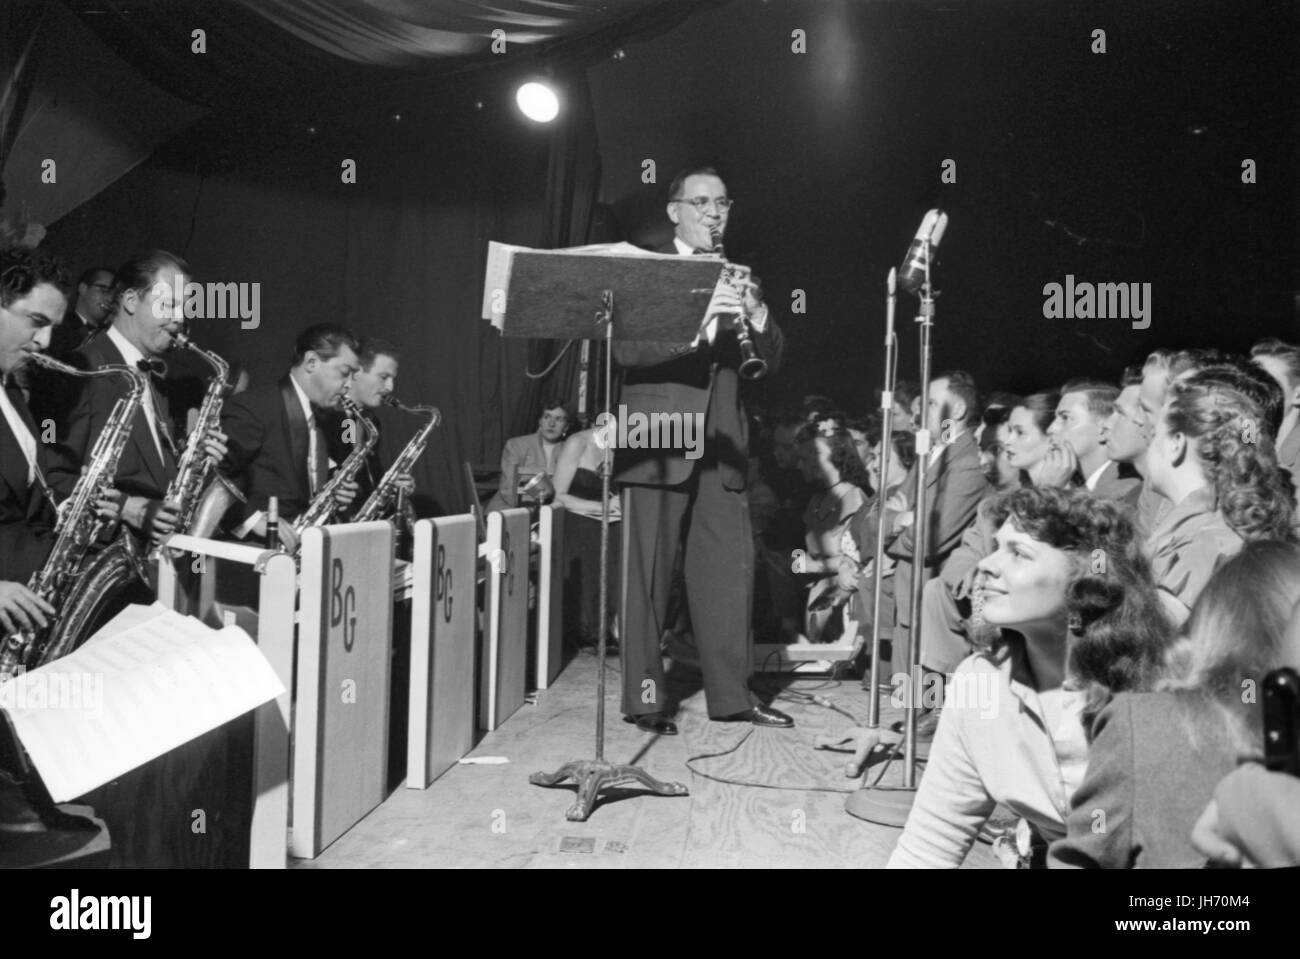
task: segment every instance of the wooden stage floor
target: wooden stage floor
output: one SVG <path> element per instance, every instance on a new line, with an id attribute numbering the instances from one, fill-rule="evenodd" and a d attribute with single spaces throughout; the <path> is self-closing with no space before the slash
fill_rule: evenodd
<path id="1" fill-rule="evenodd" d="M 657 778 L 685 783 L 691 795 L 669 799 L 625 789 L 602 801 L 586 823 L 568 822 L 563 815 L 575 796 L 572 787 L 540 788 L 528 783 L 529 774 L 593 755 L 595 656 L 585 652 L 571 659 L 555 684 L 480 741 L 469 757 L 505 757 L 508 764 L 457 765 L 423 791 L 399 787 L 385 802 L 312 861 L 290 860 L 295 868 L 763 868 L 879 868 L 886 863 L 899 831 L 852 818 L 842 810 L 846 796 L 859 782 L 842 776 L 845 754 L 812 749 L 815 736 L 850 726 L 848 719 L 822 706 L 780 700 L 772 704 L 795 717 L 795 729 L 785 730 L 709 722 L 696 672 L 681 666 L 670 677 L 670 694 L 680 700 L 677 737 L 655 737 L 620 720 L 618 658 L 608 660 L 606 758 L 614 762 L 635 762 Z M 818 694 L 854 716 L 867 717 L 867 695 L 858 682 L 767 677 L 794 689 Z M 966 868 L 997 868 L 990 846 L 977 843 L 966 861 Z M 900 718 L 884 699 L 882 722 Z M 884 782 L 902 782 L 897 763 L 887 773 Z M 780 788 L 743 785 L 757 780 Z"/>

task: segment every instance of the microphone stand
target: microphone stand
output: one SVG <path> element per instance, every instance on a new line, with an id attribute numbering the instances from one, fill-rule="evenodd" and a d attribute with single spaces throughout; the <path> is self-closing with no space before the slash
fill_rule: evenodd
<path id="1" fill-rule="evenodd" d="M 903 782 L 901 786 L 881 786 L 878 781 L 851 794 L 846 804 L 846 812 L 873 823 L 901 828 L 906 822 L 915 798 L 917 786 L 916 727 L 920 706 L 916 694 L 920 669 L 920 621 L 924 582 L 925 558 L 928 551 L 929 517 L 925 496 L 932 438 L 928 426 L 931 367 L 931 334 L 935 310 L 931 280 L 931 245 L 928 236 L 923 242 L 921 255 L 924 266 L 924 280 L 919 292 L 920 304 L 916 321 L 920 327 L 921 411 L 925 420 L 916 433 L 916 463 L 912 561 L 913 571 L 909 601 L 910 621 L 910 667 L 903 742 Z M 897 745 L 891 748 L 890 762 L 897 754 Z M 877 695 L 874 689 L 871 697 L 874 704 Z"/>
<path id="2" fill-rule="evenodd" d="M 878 517 L 874 558 L 873 608 L 869 679 L 870 698 L 867 726 L 873 730 L 879 727 L 880 620 L 882 595 L 881 575 L 884 559 L 884 527 L 886 490 L 885 486 L 892 449 L 893 396 L 896 385 L 896 363 L 897 341 L 895 333 L 896 284 L 896 269 L 891 268 L 887 281 L 887 297 L 884 382 L 880 404 L 882 416 L 881 452 L 879 458 L 876 512 Z"/>

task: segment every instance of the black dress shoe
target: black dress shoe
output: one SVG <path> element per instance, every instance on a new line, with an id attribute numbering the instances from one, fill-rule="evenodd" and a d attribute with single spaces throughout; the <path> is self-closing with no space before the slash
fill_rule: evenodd
<path id="1" fill-rule="evenodd" d="M 638 729 L 659 735 L 678 735 L 678 730 L 675 723 L 664 717 L 662 713 L 649 713 L 632 716 L 628 715 L 623 716 L 624 722 L 636 725 Z"/>
<path id="2" fill-rule="evenodd" d="M 794 727 L 794 722 L 791 717 L 779 711 L 763 705 L 759 703 L 748 710 L 728 716 L 719 718 L 715 721 L 724 722 L 750 722 L 754 725 L 787 728 Z"/>

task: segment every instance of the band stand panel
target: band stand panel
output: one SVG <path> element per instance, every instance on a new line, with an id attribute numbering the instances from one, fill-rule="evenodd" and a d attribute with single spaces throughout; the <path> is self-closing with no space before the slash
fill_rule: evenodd
<path id="1" fill-rule="evenodd" d="M 384 800 L 386 791 L 391 653 L 393 553 L 393 526 L 387 520 L 305 529 L 302 540 L 300 620 L 295 717 L 293 816 L 289 852 L 298 858 L 313 858 Z"/>
<path id="2" fill-rule="evenodd" d="M 482 684 L 480 703 L 480 726 L 489 732 L 495 729 L 523 705 L 526 693 L 528 637 L 528 598 L 530 543 L 528 510 L 522 507 L 489 513 L 487 520 L 485 603 Z"/>
<path id="3" fill-rule="evenodd" d="M 189 536 L 174 536 L 167 543 L 172 549 L 184 552 L 170 553 L 171 562 L 160 562 L 156 595 L 162 605 L 204 620 L 216 617 L 214 581 L 218 562 L 247 566 L 258 575 L 258 608 L 253 616 L 245 616 L 237 623 L 252 637 L 286 689 L 285 693 L 255 710 L 253 772 L 251 787 L 253 808 L 250 829 L 249 868 L 285 868 L 287 864 L 286 835 L 289 812 L 290 703 L 293 684 L 294 619 L 296 595 L 296 564 L 288 554 Z M 200 577 L 196 589 L 184 587 L 176 569 L 180 564 L 197 566 Z"/>
<path id="4" fill-rule="evenodd" d="M 474 681 L 475 677 L 477 529 L 473 515 L 420 520 L 414 528 L 413 595 L 406 787 L 423 790 L 473 748 L 475 727 Z"/>
<path id="5" fill-rule="evenodd" d="M 616 301 L 612 338 L 677 343 L 689 342 L 695 338 L 722 270 L 722 261 L 711 257 L 577 254 L 519 249 L 513 256 L 502 326 L 502 336 L 541 338 L 604 338 L 593 320 L 604 290 L 613 290 Z"/>
<path id="6" fill-rule="evenodd" d="M 535 685 L 538 690 L 546 690 L 562 669 L 564 558 L 564 540 L 565 510 L 558 504 L 541 506 L 539 513 L 539 551 L 536 621 L 537 648 Z"/>

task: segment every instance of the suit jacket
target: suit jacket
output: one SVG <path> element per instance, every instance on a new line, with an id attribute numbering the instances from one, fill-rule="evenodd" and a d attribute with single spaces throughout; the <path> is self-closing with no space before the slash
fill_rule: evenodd
<path id="1" fill-rule="evenodd" d="M 57 460 L 49 476 L 51 486 L 61 496 L 69 495 L 118 399 L 127 395 L 128 389 L 124 376 L 85 378 L 56 452 Z M 162 452 L 161 457 L 142 406 L 132 423 L 130 437 L 122 453 L 113 485 L 127 495 L 161 500 L 176 472 L 176 461 L 163 430 L 170 430 L 170 415 L 166 400 L 155 378 L 152 392 L 156 400 Z M 98 369 L 110 364 L 124 365 L 123 355 L 107 336 L 98 336 L 76 352 L 74 365 L 86 369 Z M 151 402 L 148 392 L 142 402 Z"/>
<path id="2" fill-rule="evenodd" d="M 935 463 L 927 469 L 925 507 L 928 511 L 927 548 L 924 552 L 924 577 L 928 579 L 942 568 L 945 561 L 961 542 L 963 535 L 974 521 L 980 504 L 993 490 L 980 468 L 978 446 L 968 430 L 943 449 Z M 899 561 L 895 571 L 894 586 L 900 623 L 910 621 L 910 592 L 912 588 L 915 522 L 896 535 L 886 548 L 887 553 Z M 913 464 L 903 485 L 909 508 L 915 512 L 915 488 L 917 464 Z"/>
<path id="3" fill-rule="evenodd" d="M 548 465 L 543 443 L 538 432 L 507 439 L 503 449 L 501 459 L 501 473 L 498 490 L 486 506 L 488 510 L 509 508 L 518 505 L 517 486 L 519 477 L 528 473 L 546 473 L 553 476 L 553 463 Z M 561 442 L 553 452 L 554 462 L 558 462 Z"/>
<path id="4" fill-rule="evenodd" d="M 1049 851 L 1049 866 L 1120 868 L 1202 868 L 1206 859 L 1191 844 L 1192 827 L 1206 807 L 1219 780 L 1235 768 L 1237 756 L 1218 709 L 1191 692 L 1129 693 L 1117 695 L 1095 719 L 1086 775 L 1073 797 L 1067 837 L 1052 844 Z"/>
<path id="5" fill-rule="evenodd" d="M 286 375 L 277 383 L 251 389 L 230 398 L 223 404 L 221 426 L 227 437 L 228 452 L 220 467 L 222 474 L 233 481 L 247 497 L 247 503 L 236 507 L 227 517 L 227 525 L 237 525 L 254 512 L 265 510 L 270 496 L 277 496 L 281 519 L 292 520 L 311 503 L 311 489 L 307 466 L 309 443 L 306 418 L 290 378 Z M 318 416 L 318 478 L 323 480 L 327 473 L 328 438 Z"/>
<path id="6" fill-rule="evenodd" d="M 27 484 L 28 463 L 6 417 L 0 414 L 0 580 L 26 583 L 33 572 L 42 567 L 54 543 L 53 527 L 56 519 L 54 508 L 45 495 L 40 482 Z M 45 444 L 39 442 L 40 432 L 20 394 L 16 390 L 8 394 L 17 411 L 37 438 L 37 465 L 47 472 L 51 460 Z"/>
<path id="7" fill-rule="evenodd" d="M 740 397 L 740 351 L 734 330 L 719 331 L 713 345 L 622 340 L 614 342 L 614 358 L 623 370 L 623 385 L 619 401 L 629 417 L 674 414 L 696 416 L 704 425 L 704 458 L 717 461 L 725 489 L 745 490 L 748 472 L 748 420 Z M 688 481 L 698 460 L 687 458 L 685 449 L 616 449 L 615 480 L 626 485 L 677 486 Z M 759 356 L 767 362 L 769 375 L 778 371 L 785 345 L 770 304 L 764 332 L 753 331 L 752 341 Z M 677 248 L 670 243 L 656 252 L 675 253 Z"/>
<path id="8" fill-rule="evenodd" d="M 1141 488 L 1142 482 L 1140 477 L 1123 468 L 1121 464 L 1114 461 L 1110 461 L 1091 492 L 1097 497 L 1115 501 L 1122 501 L 1136 489 Z"/>

